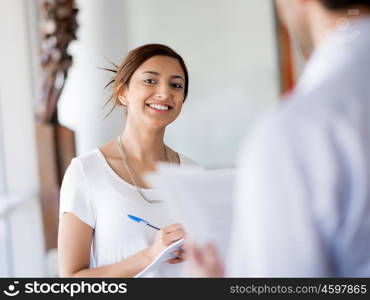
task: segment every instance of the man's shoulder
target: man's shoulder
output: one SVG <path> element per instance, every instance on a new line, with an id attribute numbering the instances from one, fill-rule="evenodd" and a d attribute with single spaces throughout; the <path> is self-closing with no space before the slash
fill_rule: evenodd
<path id="1" fill-rule="evenodd" d="M 284 124 L 292 130 L 299 130 L 303 128 L 308 127 L 314 130 L 320 128 L 325 130 L 343 123 L 356 123 L 360 119 L 366 116 L 366 110 L 370 115 L 370 99 L 360 93 L 344 88 L 334 86 L 329 84 L 325 85 L 324 84 L 306 94 L 296 93 L 291 94 L 284 102 L 274 116 L 269 120 L 276 126 L 279 124 Z"/>
<path id="2" fill-rule="evenodd" d="M 258 123 L 250 135 L 246 138 L 245 142 L 250 148 L 252 141 L 262 147 L 274 147 L 274 145 L 282 143 L 308 145 L 312 144 L 316 141 L 320 141 L 340 135 L 343 128 L 348 129 L 355 133 L 360 127 L 364 120 L 370 113 L 370 105 L 369 101 L 354 93 L 350 93 L 344 90 L 338 89 L 338 91 L 331 90 L 325 87 L 321 87 L 303 95 L 299 93 L 294 93 L 285 98 L 276 110 L 264 116 Z"/>

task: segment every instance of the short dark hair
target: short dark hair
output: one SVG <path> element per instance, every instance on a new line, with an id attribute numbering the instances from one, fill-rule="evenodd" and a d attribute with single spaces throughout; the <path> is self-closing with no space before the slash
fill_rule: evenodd
<path id="1" fill-rule="evenodd" d="M 320 0 L 320 1 L 327 9 L 334 10 L 339 10 L 348 9 L 354 6 L 369 6 L 370 9 L 370 0 Z"/>
<path id="2" fill-rule="evenodd" d="M 113 100 L 113 107 L 111 111 L 117 106 L 122 105 L 118 98 L 124 86 L 128 86 L 131 78 L 133 74 L 139 66 L 147 60 L 154 56 L 165 56 L 175 58 L 180 64 L 185 76 L 184 93 L 184 102 L 188 93 L 189 78 L 187 69 L 185 63 L 183 59 L 179 54 L 169 47 L 161 44 L 147 44 L 131 50 L 123 61 L 119 66 L 114 65 L 115 69 L 104 69 L 116 73 L 114 77 L 106 86 L 113 85 L 113 92 L 111 98 L 107 101 Z"/>

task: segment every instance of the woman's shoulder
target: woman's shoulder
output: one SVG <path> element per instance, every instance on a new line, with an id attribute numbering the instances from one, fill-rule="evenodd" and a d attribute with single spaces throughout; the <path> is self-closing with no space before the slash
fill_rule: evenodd
<path id="1" fill-rule="evenodd" d="M 85 153 L 80 154 L 72 159 L 71 164 L 75 164 L 78 163 L 83 165 L 84 166 L 96 161 L 99 159 L 99 149 L 97 148 L 94 149 L 89 151 Z"/>
<path id="2" fill-rule="evenodd" d="M 90 172 L 88 171 L 95 170 L 97 166 L 98 166 L 101 159 L 100 159 L 99 155 L 102 155 L 99 153 L 99 149 L 96 148 L 94 149 L 82 154 L 80 154 L 72 159 L 70 164 L 68 168 L 74 170 L 79 170 L 84 173 L 88 173 Z"/>

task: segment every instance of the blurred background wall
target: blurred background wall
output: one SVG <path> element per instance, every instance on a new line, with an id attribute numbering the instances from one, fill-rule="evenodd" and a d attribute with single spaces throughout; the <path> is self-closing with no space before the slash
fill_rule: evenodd
<path id="1" fill-rule="evenodd" d="M 164 43 L 178 51 L 184 58 L 190 73 L 190 90 L 181 116 L 167 129 L 166 140 L 169 145 L 207 167 L 231 166 L 235 164 L 238 147 L 256 119 L 276 104 L 280 91 L 280 80 L 273 0 L 186 0 L 77 0 L 76 5 L 80 10 L 78 16 L 78 40 L 71 44 L 70 52 L 75 58 L 59 103 L 59 119 L 62 124 L 74 130 L 76 134 L 77 154 L 82 154 L 104 143 L 121 132 L 124 125 L 124 112 L 117 110 L 109 118 L 103 119 L 111 107 L 101 108 L 109 95 L 109 90 L 103 92 L 103 86 L 111 79 L 111 74 L 98 68 L 110 66 L 108 59 L 119 64 L 129 50 L 146 43 Z M 0 276 L 57 276 L 57 259 L 54 251 L 45 251 L 44 231 L 38 192 L 40 187 L 37 162 L 35 130 L 35 97 L 39 82 L 38 51 L 39 47 L 38 24 L 38 1 L 20 0 L 1 0 L 0 5 L 1 35 L 0 61 Z"/>

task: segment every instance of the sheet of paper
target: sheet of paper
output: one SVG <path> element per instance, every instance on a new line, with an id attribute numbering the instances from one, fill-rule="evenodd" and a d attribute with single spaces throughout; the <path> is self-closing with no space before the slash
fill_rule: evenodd
<path id="1" fill-rule="evenodd" d="M 179 248 L 183 245 L 185 239 L 181 239 L 173 243 L 161 252 L 145 269 L 136 275 L 135 274 L 135 278 L 143 277 L 144 276 L 149 273 L 156 271 L 164 265 L 167 264 L 167 260 L 174 258 L 176 256 L 172 253 L 175 251 L 180 249 Z"/>
<path id="2" fill-rule="evenodd" d="M 157 172 L 146 175 L 146 178 L 152 186 L 159 189 L 161 193 L 172 209 L 173 213 L 184 227 L 189 237 L 199 244 L 203 244 L 210 241 L 214 243 L 217 248 L 222 260 L 225 259 L 230 233 L 232 214 L 232 203 L 234 187 L 235 169 L 220 169 L 206 170 L 194 167 L 178 167 L 166 164 L 162 164 L 157 167 Z"/>

